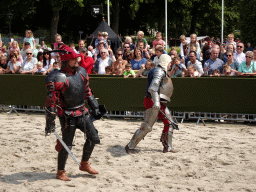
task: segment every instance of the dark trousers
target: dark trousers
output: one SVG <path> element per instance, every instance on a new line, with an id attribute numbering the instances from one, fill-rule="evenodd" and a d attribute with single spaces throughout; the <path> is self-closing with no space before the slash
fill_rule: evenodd
<path id="1" fill-rule="evenodd" d="M 95 145 L 100 143 L 100 140 L 98 136 L 98 132 L 95 128 L 91 120 L 88 115 L 81 115 L 83 116 L 75 117 L 59 117 L 61 126 L 62 134 L 62 138 L 63 140 L 69 148 L 70 150 L 72 149 L 72 145 L 75 134 L 76 129 L 79 128 L 85 134 L 86 138 L 86 140 L 83 149 L 82 161 L 88 161 L 91 155 Z M 58 157 L 58 170 L 63 170 L 65 169 L 65 165 L 68 157 L 68 153 L 64 147 L 63 147 L 61 151 L 59 152 Z"/>

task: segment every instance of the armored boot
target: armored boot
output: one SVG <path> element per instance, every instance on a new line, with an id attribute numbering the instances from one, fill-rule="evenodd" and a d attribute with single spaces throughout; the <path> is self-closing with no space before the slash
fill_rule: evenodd
<path id="1" fill-rule="evenodd" d="M 170 131 L 168 132 L 164 132 L 162 133 L 160 141 L 162 142 L 164 148 L 163 149 L 163 153 L 171 152 L 173 153 L 177 153 L 179 150 L 172 148 L 172 132 Z"/>
<path id="2" fill-rule="evenodd" d="M 92 168 L 91 167 L 89 163 L 89 161 L 81 161 L 80 165 L 81 164 L 82 165 L 78 168 L 82 171 L 83 171 L 87 172 L 91 174 L 98 174 L 99 172 Z"/>
<path id="3" fill-rule="evenodd" d="M 65 171 L 66 170 L 58 170 L 57 173 L 56 178 L 60 180 L 66 181 L 70 181 L 70 180 Z"/>

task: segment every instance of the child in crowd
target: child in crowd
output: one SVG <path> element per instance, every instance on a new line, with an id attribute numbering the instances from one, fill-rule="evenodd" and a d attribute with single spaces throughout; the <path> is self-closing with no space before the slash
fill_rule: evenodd
<path id="1" fill-rule="evenodd" d="M 137 43 L 139 42 L 143 42 L 144 43 L 144 47 L 143 48 L 147 50 L 148 49 L 148 45 L 147 41 L 144 37 L 144 32 L 142 31 L 138 31 L 137 35 L 136 44 L 135 42 L 135 47 L 137 47 Z"/>
<path id="2" fill-rule="evenodd" d="M 74 52 L 78 54 L 80 54 L 79 51 L 76 50 L 75 45 L 74 43 L 70 43 L 69 46 L 72 50 L 73 49 Z"/>
<path id="3" fill-rule="evenodd" d="M 197 41 L 197 35 L 195 34 L 191 34 L 190 37 L 190 41 L 188 45 L 189 50 L 187 51 L 190 52 L 191 51 L 191 47 L 193 46 L 196 47 L 195 53 L 196 51 L 197 54 L 197 56 L 198 54 L 200 59 L 201 48 L 200 50 L 200 45 Z"/>
<path id="4" fill-rule="evenodd" d="M 189 65 L 187 68 L 187 72 L 185 76 L 188 77 L 200 77 L 200 74 L 196 69 L 194 65 Z"/>
<path id="5" fill-rule="evenodd" d="M 155 50 L 157 44 L 159 43 L 163 45 L 164 47 L 165 45 L 165 43 L 162 39 L 162 33 L 161 32 L 157 32 L 156 34 L 156 38 L 153 42 L 153 49 Z"/>
<path id="6" fill-rule="evenodd" d="M 43 40 L 41 43 L 41 48 L 43 49 L 47 49 L 47 46 Z"/>
<path id="7" fill-rule="evenodd" d="M 116 74 L 113 75 L 118 75 L 119 76 L 123 75 L 124 71 L 122 68 L 120 68 L 118 69 L 117 70 Z"/>
<path id="8" fill-rule="evenodd" d="M 105 66 L 105 71 L 107 75 L 112 75 L 112 67 L 111 66 L 107 66 L 106 68 Z"/>
<path id="9" fill-rule="evenodd" d="M 98 48 L 99 43 L 102 41 L 104 42 L 104 48 L 108 49 L 107 48 L 107 42 L 104 38 L 103 36 L 103 32 L 101 32 L 99 31 L 97 35 L 97 39 L 95 41 L 95 46 L 96 50 L 100 50 Z"/>
<path id="10" fill-rule="evenodd" d="M 134 45 L 131 37 L 130 36 L 126 36 L 125 41 L 125 43 L 130 44 L 130 49 L 131 51 L 135 49 L 135 45 Z"/>
<path id="11" fill-rule="evenodd" d="M 37 69 L 36 73 L 41 73 L 45 72 L 45 69 L 43 67 L 43 63 L 39 61 L 36 65 L 37 65 Z"/>
<path id="12" fill-rule="evenodd" d="M 217 69 L 215 69 L 212 74 L 211 76 L 220 76 L 220 71 Z"/>
<path id="13" fill-rule="evenodd" d="M 126 64 L 125 68 L 125 72 L 123 74 L 125 79 L 126 78 L 127 78 L 131 76 L 134 78 L 136 77 L 136 75 L 134 71 L 132 70 L 132 66 L 129 62 L 128 64 Z"/>
<path id="14" fill-rule="evenodd" d="M 185 35 L 181 35 L 179 39 L 181 43 L 180 44 L 180 51 L 181 59 L 185 60 L 184 59 L 184 52 L 183 47 L 186 42 L 186 38 Z"/>
<path id="15" fill-rule="evenodd" d="M 10 51 L 16 50 L 20 50 L 19 45 L 17 41 L 13 41 L 11 46 Z"/>
<path id="16" fill-rule="evenodd" d="M 236 51 L 236 42 L 234 40 L 234 34 L 229 34 L 227 38 L 228 43 L 227 43 L 225 48 L 227 49 L 227 46 L 231 44 L 234 46 L 234 47 Z"/>
<path id="17" fill-rule="evenodd" d="M 172 67 L 169 74 L 170 77 L 184 77 L 186 72 L 187 72 L 186 66 L 180 62 L 180 58 L 178 56 L 174 56 L 171 62 L 171 65 Z"/>
<path id="18" fill-rule="evenodd" d="M 108 49 L 111 48 L 111 42 L 112 41 L 108 40 L 108 32 L 103 32 L 103 37 L 106 41 L 107 43 L 107 47 Z"/>
<path id="19" fill-rule="evenodd" d="M 7 56 L 4 56 L 0 57 L 0 74 L 4 74 L 7 68 Z"/>
<path id="20" fill-rule="evenodd" d="M 58 47 L 61 42 L 63 44 L 62 40 L 62 36 L 60 34 L 56 34 L 55 37 L 54 50 L 58 50 L 60 48 Z"/>
<path id="21" fill-rule="evenodd" d="M 53 71 L 58 70 L 60 70 L 60 67 L 59 62 L 54 62 L 53 65 Z"/>
<path id="22" fill-rule="evenodd" d="M 33 34 L 31 30 L 26 30 L 26 34 L 25 32 L 26 37 L 24 38 L 23 45 L 23 50 L 25 46 L 25 42 L 29 42 L 31 46 L 31 49 L 34 49 L 35 47 L 35 42 L 36 44 L 34 37 L 33 39 Z"/>
<path id="23" fill-rule="evenodd" d="M 140 70 L 137 72 L 136 77 L 147 77 L 147 76 L 149 72 L 152 68 L 153 61 L 151 60 L 146 60 L 148 61 L 144 64 L 146 65 L 142 65 Z"/>
<path id="24" fill-rule="evenodd" d="M 233 69 L 227 64 L 223 65 L 223 75 L 226 76 L 234 76 L 235 75 L 235 71 L 234 73 L 235 70 L 231 70 Z"/>

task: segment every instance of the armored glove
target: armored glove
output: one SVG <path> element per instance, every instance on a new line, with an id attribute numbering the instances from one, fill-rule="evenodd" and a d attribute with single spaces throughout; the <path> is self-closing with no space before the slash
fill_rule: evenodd
<path id="1" fill-rule="evenodd" d="M 45 134 L 48 135 L 53 132 L 55 131 L 55 122 L 56 114 L 54 112 L 50 112 L 47 108 L 46 111 L 46 121 Z"/>
<path id="2" fill-rule="evenodd" d="M 153 90 L 151 94 L 153 103 L 154 103 L 152 107 L 156 109 L 160 109 L 160 99 L 158 93 L 154 91 Z"/>

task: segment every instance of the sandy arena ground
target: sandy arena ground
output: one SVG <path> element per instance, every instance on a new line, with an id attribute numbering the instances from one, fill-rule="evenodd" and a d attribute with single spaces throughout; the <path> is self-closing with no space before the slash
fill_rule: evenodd
<path id="1" fill-rule="evenodd" d="M 180 131 L 175 131 L 173 145 L 181 151 L 175 154 L 170 153 L 162 154 L 162 145 L 159 141 L 162 129 L 162 123 L 158 122 L 154 125 L 154 130 L 138 145 L 136 154 L 128 155 L 123 148 L 129 141 L 135 131 L 141 124 L 141 120 L 104 119 L 95 122 L 101 139 L 101 144 L 96 146 L 90 160 L 92 167 L 99 171 L 99 175 L 93 176 L 79 170 L 70 156 L 68 160 L 66 169 L 71 181 L 65 182 L 55 179 L 56 173 L 56 161 L 57 153 L 54 148 L 56 140 L 54 133 L 47 137 L 44 136 L 45 119 L 43 115 L 31 113 L 18 116 L 14 113 L 9 116 L 3 111 L 0 115 L 0 125 L 1 129 L 0 136 L 0 192 L 14 191 L 21 192 L 26 191 L 55 192 L 66 191 L 70 192 L 95 191 L 121 192 L 140 191 L 146 192 L 151 191 L 157 192 L 168 191 L 226 191 L 256 191 L 256 136 L 256 130 L 255 125 L 245 124 L 234 124 L 206 122 L 206 126 L 198 125 L 194 122 L 179 124 Z M 78 130 L 76 136 L 73 152 L 79 161 L 81 160 L 84 138 L 82 133 Z"/>

